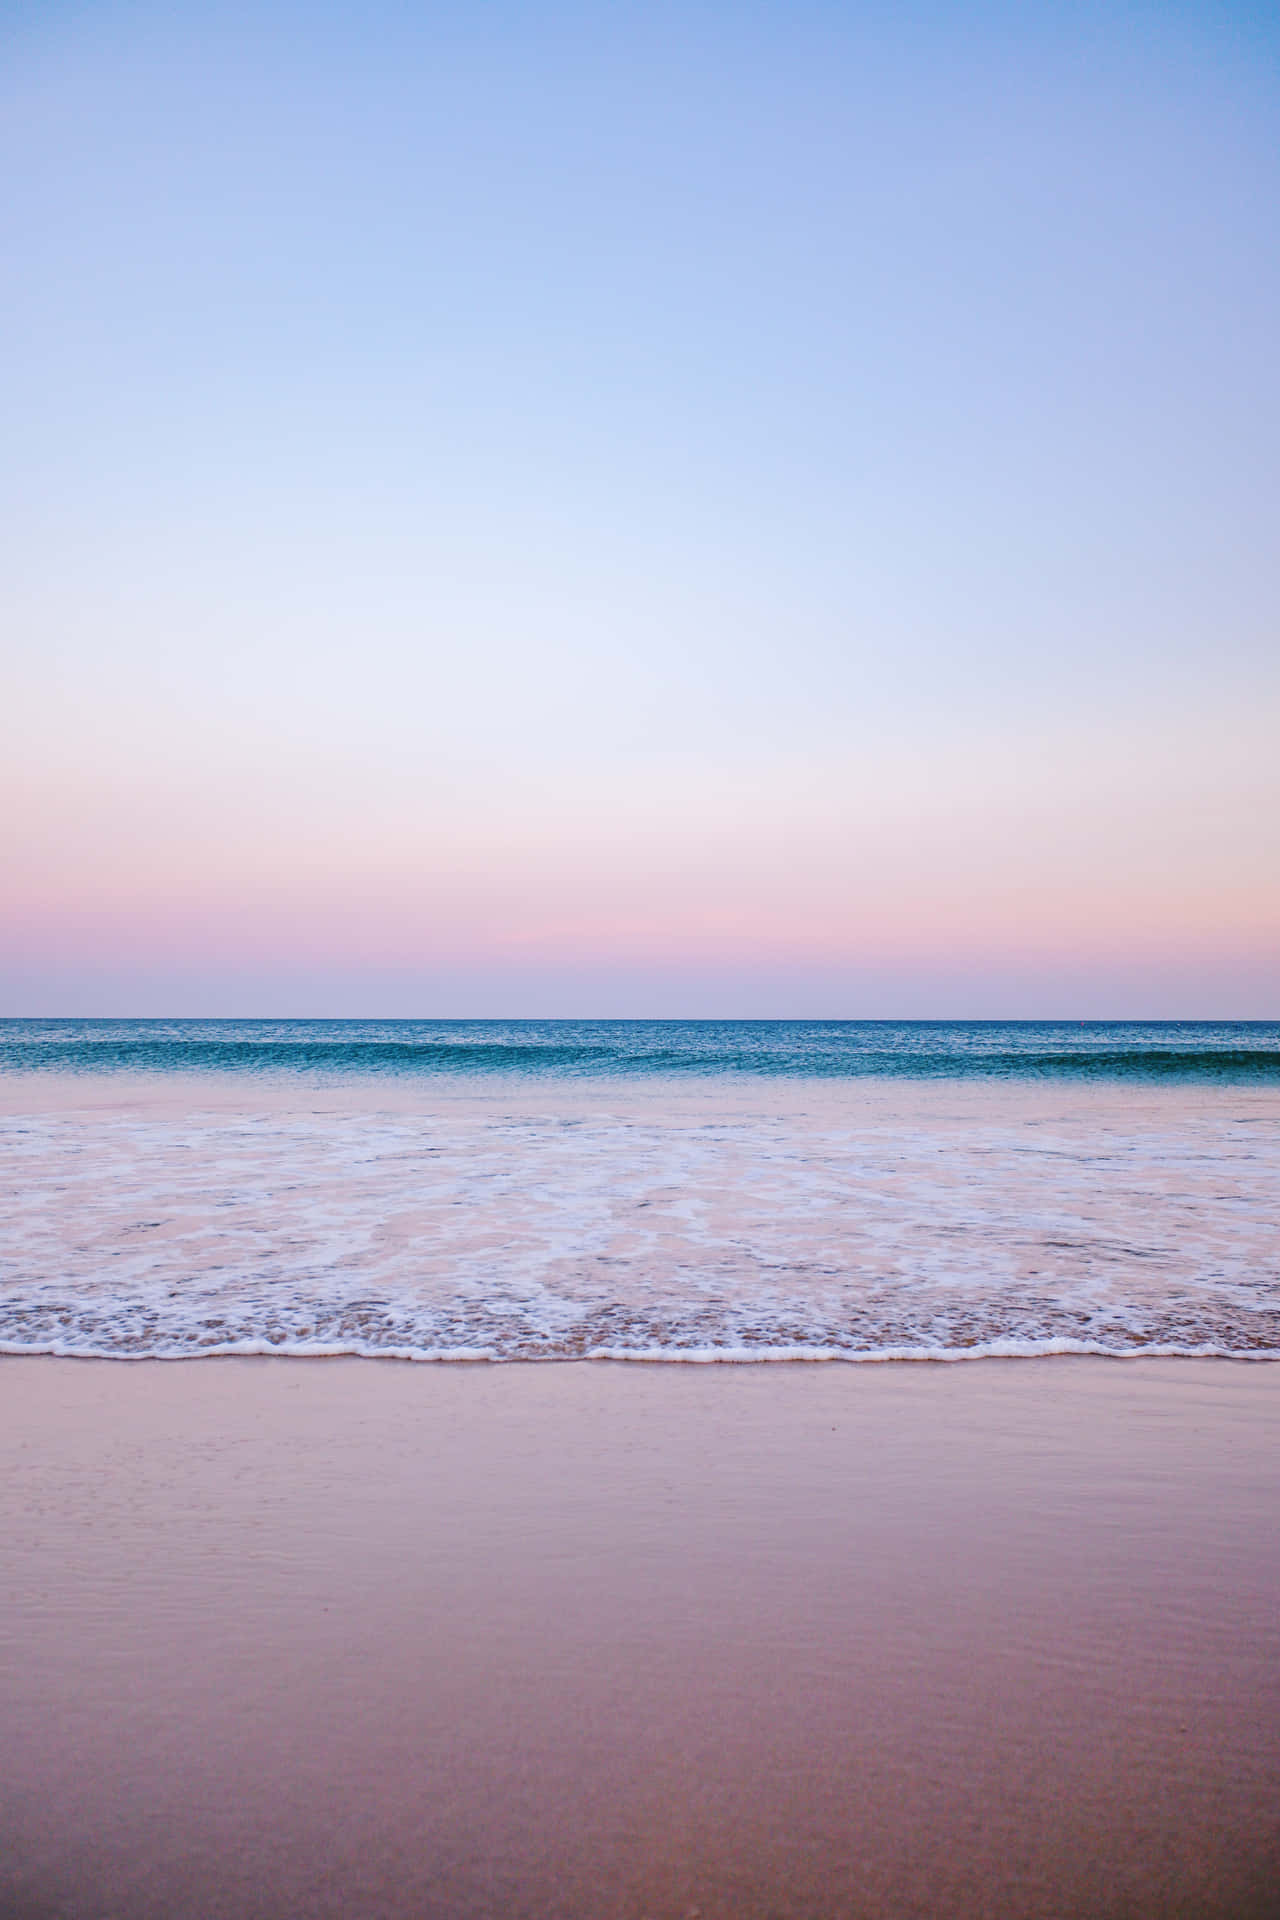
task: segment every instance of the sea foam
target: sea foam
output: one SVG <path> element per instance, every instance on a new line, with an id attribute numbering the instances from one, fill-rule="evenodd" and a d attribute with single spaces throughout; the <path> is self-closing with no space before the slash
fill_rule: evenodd
<path id="1" fill-rule="evenodd" d="M 1280 1238 L 1275 1231 L 1280 1099 L 1267 1085 L 792 1076 L 496 1076 L 477 1086 L 454 1078 L 112 1075 L 8 1074 L 0 1085 L 4 1233 L 0 1248 L 0 1351 L 171 1358 L 244 1353 L 366 1355 L 415 1360 L 949 1360 L 1051 1353 L 1276 1355 L 1280 1350 Z"/>

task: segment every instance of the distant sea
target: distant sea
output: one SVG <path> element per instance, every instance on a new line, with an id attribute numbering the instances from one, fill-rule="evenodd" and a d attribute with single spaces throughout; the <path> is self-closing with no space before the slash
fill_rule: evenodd
<path id="1" fill-rule="evenodd" d="M 939 1360 L 1052 1353 L 1280 1356 L 1280 1027 L 1276 1023 L 13 1020 L 0 1023 L 0 1351 L 131 1357 L 355 1353 L 405 1359 Z"/>
<path id="2" fill-rule="evenodd" d="M 742 1074 L 797 1077 L 1004 1077 L 1280 1080 L 1280 1024 L 1255 1022 L 712 1021 L 414 1020 L 0 1020 L 0 1072 L 284 1072 L 332 1075 L 530 1073 L 597 1076 Z"/>

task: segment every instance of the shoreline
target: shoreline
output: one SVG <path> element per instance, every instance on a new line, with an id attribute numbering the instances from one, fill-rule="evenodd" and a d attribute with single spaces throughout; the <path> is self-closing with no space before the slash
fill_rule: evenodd
<path id="1" fill-rule="evenodd" d="M 1084 1342 L 1037 1346 L 1023 1343 L 988 1343 L 969 1349 L 895 1349 L 868 1352 L 799 1348 L 777 1350 L 729 1349 L 652 1350 L 611 1348 L 586 1352 L 536 1355 L 479 1350 L 434 1352 L 392 1348 L 377 1349 L 343 1345 L 298 1347 L 264 1342 L 198 1351 L 140 1352 L 23 1347 L 0 1342 L 0 1360 L 48 1360 L 114 1364 L 198 1365 L 207 1361 L 266 1360 L 321 1362 L 350 1360 L 409 1367 L 488 1368 L 620 1366 L 726 1368 L 783 1367 L 948 1367 L 956 1365 L 1070 1361 L 1274 1364 L 1280 1361 L 1280 1349 L 1231 1349 L 1203 1347 L 1147 1346 L 1122 1351 Z"/>

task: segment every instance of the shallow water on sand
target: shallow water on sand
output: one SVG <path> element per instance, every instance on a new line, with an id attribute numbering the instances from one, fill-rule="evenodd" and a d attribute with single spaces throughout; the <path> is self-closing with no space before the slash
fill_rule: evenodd
<path id="1" fill-rule="evenodd" d="M 248 1351 L 369 1353 L 425 1358 L 946 1358 L 1047 1352 L 1280 1354 L 1280 1091 L 1266 1083 L 1189 1079 L 781 1077 L 706 1071 L 684 1077 L 500 1074 L 330 1077 L 278 1072 L 243 1074 L 11 1073 L 0 1080 L 0 1351 L 171 1357 Z"/>

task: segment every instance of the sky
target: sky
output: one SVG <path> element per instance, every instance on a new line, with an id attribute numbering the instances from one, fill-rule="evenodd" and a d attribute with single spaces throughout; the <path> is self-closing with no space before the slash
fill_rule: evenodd
<path id="1" fill-rule="evenodd" d="M 0 6 L 0 383 L 0 1014 L 910 1017 L 1280 1017 L 1280 14 L 1231 4 L 643 4 L 81 5 Z"/>

